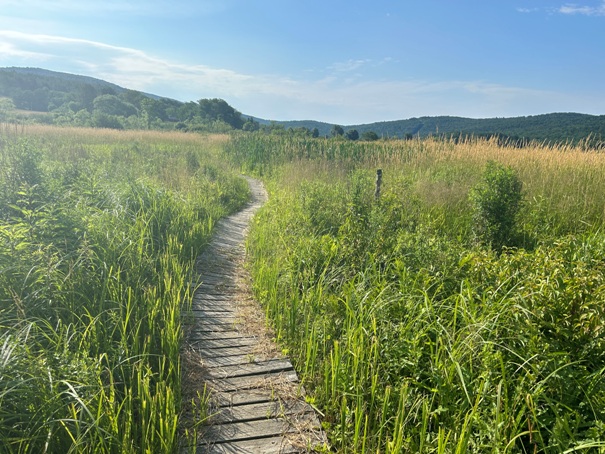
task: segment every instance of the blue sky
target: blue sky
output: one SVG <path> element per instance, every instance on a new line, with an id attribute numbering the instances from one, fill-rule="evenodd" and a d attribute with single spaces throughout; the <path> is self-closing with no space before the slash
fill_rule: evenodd
<path id="1" fill-rule="evenodd" d="M 376 0 L 370 1 L 346 0 L 139 0 L 0 0 L 0 66 L 36 67 L 97 77 L 129 88 L 186 101 L 219 97 L 244 113 L 274 120 L 311 119 L 346 125 L 433 115 L 453 115 L 477 118 L 521 116 L 553 112 L 576 112 L 605 115 L 605 0 L 580 0 L 572 4 L 561 0 Z"/>

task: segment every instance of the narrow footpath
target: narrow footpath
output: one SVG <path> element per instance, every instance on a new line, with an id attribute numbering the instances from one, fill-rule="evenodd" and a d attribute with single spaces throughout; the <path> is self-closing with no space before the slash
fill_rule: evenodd
<path id="1" fill-rule="evenodd" d="M 267 193 L 259 180 L 247 178 L 252 195 L 250 202 L 243 210 L 218 222 L 213 240 L 198 260 L 199 285 L 193 297 L 192 316 L 187 327 L 183 355 L 184 397 L 202 394 L 205 386 L 210 393 L 209 418 L 199 429 L 196 453 L 295 453 L 323 451 L 328 443 L 315 411 L 304 399 L 304 392 L 290 361 L 281 354 L 266 326 L 264 314 L 257 302 L 251 296 L 250 279 L 244 267 L 245 249 L 244 244 L 249 224 L 255 212 L 267 199 Z"/>

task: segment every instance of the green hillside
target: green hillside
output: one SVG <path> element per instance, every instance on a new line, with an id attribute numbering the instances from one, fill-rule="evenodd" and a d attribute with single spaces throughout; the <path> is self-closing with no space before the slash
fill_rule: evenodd
<path id="1" fill-rule="evenodd" d="M 216 99 L 184 102 L 132 90 L 95 78 L 51 71 L 37 68 L 12 68 L 0 68 L 0 98 L 9 98 L 17 109 L 27 111 L 46 112 L 48 116 L 38 116 L 32 121 L 81 126 L 105 127 L 121 129 L 179 129 L 197 131 L 226 131 L 232 129 L 256 130 L 263 129 L 268 132 L 292 132 L 310 134 L 314 130 L 318 136 L 330 136 L 334 125 L 329 123 L 310 120 L 298 121 L 275 121 L 245 116 L 222 100 Z M 450 116 L 423 117 L 356 125 L 342 126 L 344 132 L 356 130 L 362 138 L 364 133 L 373 132 L 380 138 L 404 138 L 436 136 L 494 136 L 521 144 L 527 141 L 541 141 L 560 143 L 586 141 L 592 146 L 603 146 L 605 135 L 605 115 L 599 116 L 575 113 L 551 113 L 541 115 L 507 118 L 474 119 Z M 0 121 L 3 110 L 0 104 Z"/>
<path id="2" fill-rule="evenodd" d="M 506 118 L 475 119 L 449 116 L 423 117 L 367 124 L 343 126 L 344 131 L 356 129 L 361 135 L 365 132 L 373 131 L 380 137 L 388 138 L 425 137 L 433 135 L 457 136 L 462 135 L 491 136 L 495 135 L 512 140 L 532 140 L 558 142 L 576 141 L 591 138 L 593 142 L 602 141 L 605 136 L 605 115 L 598 116 L 575 113 L 552 113 L 542 115 Z M 277 123 L 283 125 L 286 129 L 306 128 L 310 129 L 317 128 L 321 136 L 329 136 L 333 125 L 314 121 L 287 121 Z"/>

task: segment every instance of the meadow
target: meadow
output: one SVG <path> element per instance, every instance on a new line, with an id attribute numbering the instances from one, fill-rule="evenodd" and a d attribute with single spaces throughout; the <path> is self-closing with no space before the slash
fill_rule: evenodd
<path id="1" fill-rule="evenodd" d="M 215 221 L 242 206 L 248 198 L 248 187 L 221 155 L 227 136 L 171 133 L 0 125 L 0 453 L 171 453 L 177 450 L 182 403 L 180 347 L 183 333 L 182 314 L 190 298 L 195 258 L 209 239 Z"/>
<path id="2" fill-rule="evenodd" d="M 248 245 L 254 290 L 285 352 L 293 359 L 312 403 L 320 413 L 334 451 L 346 453 L 453 453 L 476 452 L 514 453 L 605 452 L 605 307 L 605 156 L 581 143 L 572 147 L 535 144 L 522 148 L 482 139 L 358 142 L 256 133 L 221 135 L 4 125 L 0 127 L 0 453 L 166 453 L 178 451 L 184 403 L 180 354 L 184 313 L 192 293 L 194 259 L 208 241 L 215 221 L 245 204 L 249 192 L 239 170 L 263 178 L 271 197 L 254 221 Z M 485 207 L 514 205 L 506 196 L 518 189 L 521 202 L 505 222 L 508 234 L 494 237 L 481 221 Z M 384 172 L 380 196 L 375 196 L 376 169 Z"/>
<path id="3" fill-rule="evenodd" d="M 312 402 L 320 412 L 336 452 L 365 453 L 452 453 L 475 452 L 516 453 L 605 452 L 605 231 L 605 156 L 584 146 L 533 144 L 522 148 L 480 139 L 358 142 L 251 134 L 234 136 L 225 149 L 243 171 L 261 176 L 269 188 L 270 200 L 255 219 L 248 245 L 255 291 L 284 349 L 292 358 Z M 505 190 L 489 195 L 488 203 L 508 203 L 503 180 L 494 180 L 491 168 L 516 180 L 521 202 L 507 223 L 510 233 L 497 245 L 480 234 L 480 203 L 486 203 L 486 187 Z M 374 182 L 377 168 L 383 171 L 381 194 L 375 198 Z"/>

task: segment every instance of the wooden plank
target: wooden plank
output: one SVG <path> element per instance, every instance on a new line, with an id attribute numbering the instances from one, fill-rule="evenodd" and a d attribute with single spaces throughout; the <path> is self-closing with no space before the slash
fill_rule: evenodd
<path id="1" fill-rule="evenodd" d="M 200 292 L 199 292 L 194 295 L 193 300 L 194 302 L 199 301 L 214 301 L 218 302 L 231 301 L 233 299 L 223 295 L 213 295 L 207 294 Z"/>
<path id="2" fill-rule="evenodd" d="M 237 315 L 237 311 L 235 305 L 231 302 L 225 301 L 217 303 L 215 302 L 210 303 L 206 302 L 193 302 L 190 309 L 182 312 L 198 311 L 215 312 L 219 312 L 225 314 Z"/>
<path id="3" fill-rule="evenodd" d="M 288 418 L 278 418 L 220 424 L 208 426 L 203 436 L 208 444 L 220 442 L 246 440 L 268 437 L 280 436 L 289 433 L 297 432 L 302 427 L 310 428 L 310 424 L 314 424 L 314 415 L 310 416 L 305 414 L 292 419 Z"/>
<path id="4" fill-rule="evenodd" d="M 295 371 L 287 371 L 275 374 L 259 375 L 229 378 L 213 379 L 207 381 L 208 387 L 212 390 L 220 391 L 224 392 L 235 391 L 266 387 L 270 389 L 273 385 L 274 387 L 279 382 L 298 382 L 298 377 Z"/>
<path id="5" fill-rule="evenodd" d="M 215 391 L 211 393 L 211 401 L 214 408 L 235 406 L 274 401 L 277 400 L 274 391 L 267 389 L 256 389 L 252 390 L 225 392 Z"/>
<path id="6" fill-rule="evenodd" d="M 214 368 L 208 371 L 208 376 L 215 379 L 222 378 L 226 378 L 252 376 L 262 374 L 270 374 L 288 371 L 292 371 L 293 367 L 289 360 L 285 359 L 273 359 L 268 361 L 232 366 L 226 366 Z"/>
<path id="7" fill-rule="evenodd" d="M 216 357 L 209 357 L 203 358 L 203 365 L 209 368 L 227 366 L 244 364 L 248 364 L 255 361 L 258 362 L 263 361 L 267 359 L 272 359 L 269 357 L 265 358 L 261 357 L 253 357 L 250 355 L 236 355 L 238 356 Z"/>
<path id="8" fill-rule="evenodd" d="M 300 453 L 302 449 L 294 447 L 285 437 L 268 437 L 265 438 L 241 441 L 220 443 L 198 446 L 195 454 L 200 454 L 204 453 L 211 454 L 234 454 L 251 453 L 274 454 L 291 454 Z"/>
<path id="9" fill-rule="evenodd" d="M 226 305 L 214 306 L 209 307 L 205 305 L 199 307 L 193 306 L 189 312 L 196 316 L 213 317 L 237 317 L 237 312 L 234 307 L 230 307 Z"/>
<path id="10" fill-rule="evenodd" d="M 240 422 L 283 417 L 310 413 L 314 412 L 305 401 L 293 400 L 289 402 L 272 401 L 240 405 L 227 407 L 222 407 L 216 410 L 216 412 L 210 416 L 210 424 L 220 424 L 239 421 Z"/>
<path id="11" fill-rule="evenodd" d="M 213 338 L 199 339 L 189 339 L 188 345 L 194 348 L 223 348 L 247 346 L 252 346 L 257 344 L 258 340 L 253 337 L 249 337 L 238 336 L 231 338 L 225 338 L 221 337 L 212 339 Z"/>
<path id="12" fill-rule="evenodd" d="M 241 319 L 241 317 L 238 317 L 237 313 L 235 309 L 229 310 L 218 310 L 214 307 L 209 308 L 202 308 L 200 309 L 196 308 L 192 308 L 190 312 L 193 316 L 202 318 L 211 319 L 215 318 L 218 319 L 232 318 L 233 319 Z"/>
<path id="13" fill-rule="evenodd" d="M 192 311 L 191 314 L 196 320 L 196 322 L 202 325 L 207 324 L 228 324 L 233 325 L 242 321 L 241 317 L 237 317 L 232 314 L 227 313 L 223 313 L 223 315 L 215 316 L 209 315 L 203 311 Z"/>
<path id="14" fill-rule="evenodd" d="M 200 333 L 207 332 L 227 332 L 236 331 L 236 323 L 220 324 L 212 324 L 202 323 L 203 318 L 199 318 L 195 320 L 197 321 L 195 331 Z"/>
<path id="15" fill-rule="evenodd" d="M 209 358 L 216 358 L 234 356 L 249 356 L 249 363 L 255 362 L 255 346 L 226 347 L 228 348 L 207 348 L 202 345 L 193 346 L 193 349 L 197 351 L 204 359 Z"/>
<path id="16" fill-rule="evenodd" d="M 242 335 L 239 331 L 234 329 L 227 331 L 211 331 L 203 330 L 205 331 L 196 330 L 194 327 L 188 334 L 186 342 L 191 345 L 201 342 L 205 340 L 209 340 L 226 339 L 224 340 L 240 338 Z"/>

